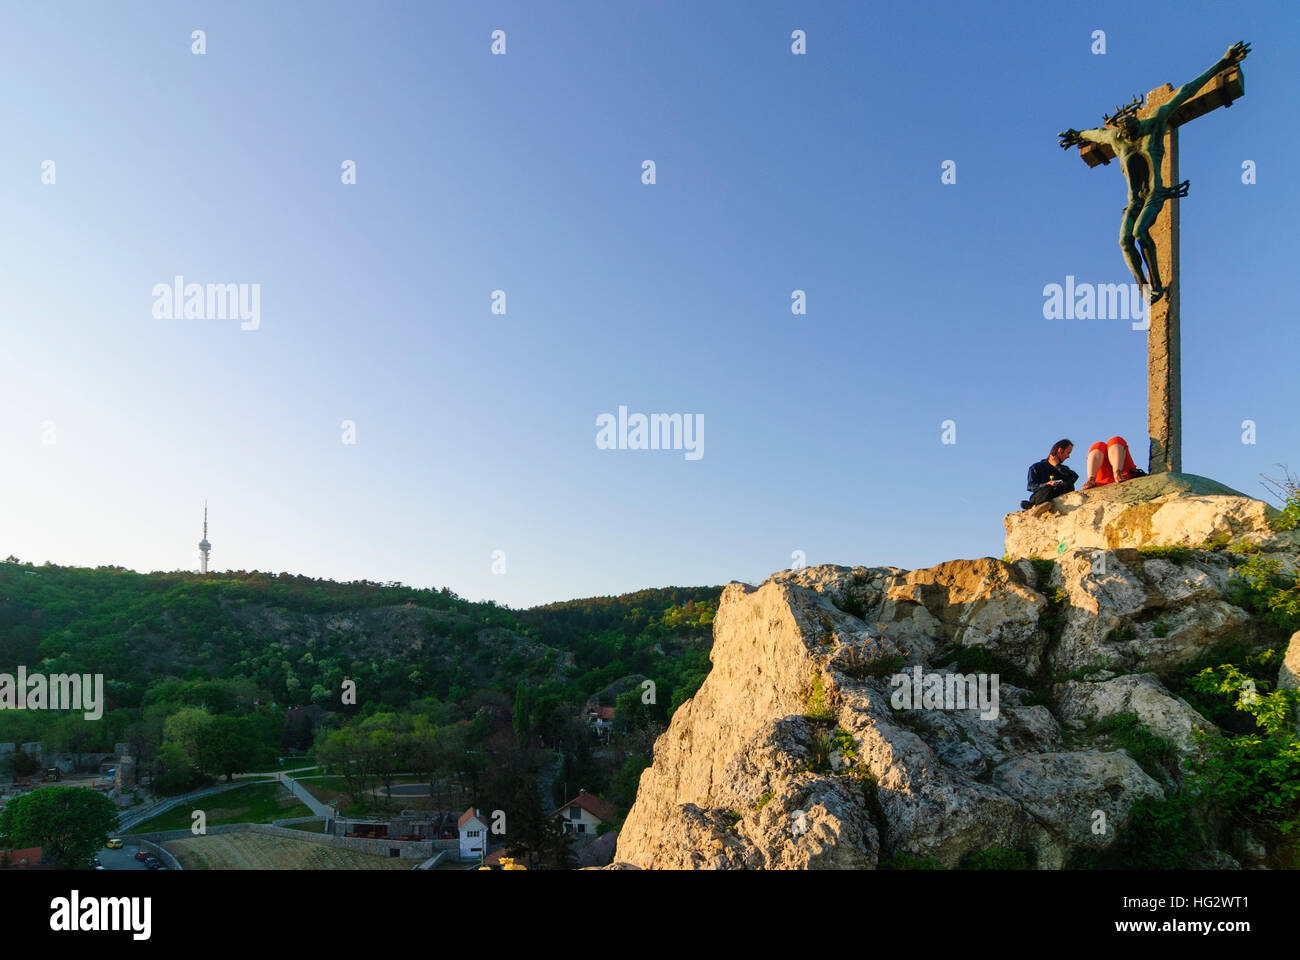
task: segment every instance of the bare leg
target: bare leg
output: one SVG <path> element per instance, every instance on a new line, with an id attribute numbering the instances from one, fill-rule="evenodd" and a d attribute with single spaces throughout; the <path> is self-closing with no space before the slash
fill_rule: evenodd
<path id="1" fill-rule="evenodd" d="M 1127 452 L 1121 444 L 1115 443 L 1108 444 L 1107 454 L 1111 467 L 1112 473 L 1117 483 L 1121 481 L 1122 477 L 1122 471 L 1125 461 L 1125 457 Z"/>
<path id="2" fill-rule="evenodd" d="M 1095 485 L 1098 472 L 1102 462 L 1103 452 L 1099 450 L 1094 449 L 1089 451 L 1087 459 L 1087 484 L 1091 485 Z"/>

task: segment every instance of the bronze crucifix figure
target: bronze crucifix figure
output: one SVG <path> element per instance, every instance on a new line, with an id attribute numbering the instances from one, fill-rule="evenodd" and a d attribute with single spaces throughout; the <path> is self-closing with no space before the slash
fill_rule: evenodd
<path id="1" fill-rule="evenodd" d="M 1106 147 L 1123 162 L 1129 190 L 1129 201 L 1124 210 L 1120 242 L 1128 265 L 1139 286 L 1149 286 L 1149 302 L 1155 304 L 1166 292 L 1159 273 L 1157 248 L 1150 233 L 1167 199 L 1187 196 L 1189 181 L 1166 185 L 1162 180 L 1162 166 L 1166 150 L 1165 140 L 1170 129 L 1192 118 L 1178 116 L 1178 111 L 1212 79 L 1240 63 L 1249 54 L 1249 43 L 1238 42 L 1212 67 L 1175 91 L 1174 95 L 1144 118 L 1138 118 L 1144 99 L 1138 94 L 1131 103 L 1103 117 L 1105 127 L 1079 131 L 1072 128 L 1057 135 L 1063 148 L 1090 143 Z"/>

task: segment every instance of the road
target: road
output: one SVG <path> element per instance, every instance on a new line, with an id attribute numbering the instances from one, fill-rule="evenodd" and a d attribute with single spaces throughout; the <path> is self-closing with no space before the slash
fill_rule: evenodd
<path id="1" fill-rule="evenodd" d="M 134 856 L 139 846 L 130 842 L 128 838 L 124 838 L 125 844 L 123 848 L 115 850 L 109 849 L 100 849 L 98 856 L 106 870 L 147 870 L 143 862 L 135 861 Z"/>
<path id="2" fill-rule="evenodd" d="M 391 789 L 391 796 L 430 796 L 430 789 L 428 784 L 408 784 L 406 785 L 394 785 Z M 385 794 L 385 789 L 381 786 L 376 788 L 371 792 L 377 796 L 381 796 Z"/>

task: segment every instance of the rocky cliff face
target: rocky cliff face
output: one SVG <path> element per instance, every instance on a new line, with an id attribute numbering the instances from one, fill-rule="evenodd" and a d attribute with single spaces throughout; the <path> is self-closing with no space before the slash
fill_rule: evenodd
<path id="1" fill-rule="evenodd" d="M 1164 796 L 1172 776 L 1143 766 L 1113 743 L 1100 720 L 1130 713 L 1185 754 L 1195 749 L 1194 730 L 1217 731 L 1187 703 L 1172 694 L 1163 682 L 1226 641 L 1261 647 L 1258 627 L 1225 597 L 1233 556 L 1207 551 L 1153 557 L 1133 549 L 1072 549 L 1044 561 L 956 560 L 925 570 L 824 566 L 777 573 L 758 587 L 733 582 L 724 591 L 715 623 L 712 671 L 696 696 L 678 709 L 658 743 L 619 838 L 615 862 L 646 868 L 873 868 L 904 853 L 954 867 L 966 854 L 995 847 L 1031 851 L 1039 868 L 1063 867 L 1074 853 L 1110 845 L 1139 798 Z M 900 674 L 913 679 L 937 673 L 949 696 L 900 706 Z M 996 711 L 956 701 L 956 676 L 974 677 L 976 695 L 982 674 L 991 699 L 996 674 Z"/>
<path id="2" fill-rule="evenodd" d="M 1005 516 L 1006 554 L 1011 557 L 1052 556 L 1062 549 L 1161 546 L 1199 546 L 1213 541 L 1228 545 L 1245 540 L 1295 549 L 1300 546 L 1300 539 L 1294 532 L 1276 535 L 1268 523 L 1279 512 L 1269 505 L 1208 478 L 1184 473 L 1163 473 L 1064 495 L 1025 511 L 1019 511 Z"/>

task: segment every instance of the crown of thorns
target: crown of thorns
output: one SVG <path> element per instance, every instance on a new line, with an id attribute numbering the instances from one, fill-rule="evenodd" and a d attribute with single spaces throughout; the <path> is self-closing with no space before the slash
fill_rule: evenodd
<path id="1" fill-rule="evenodd" d="M 1121 107 L 1117 106 L 1114 114 L 1103 115 L 1103 120 L 1105 124 L 1110 124 L 1125 116 L 1136 117 L 1138 111 L 1144 103 L 1144 96 L 1138 93 L 1129 104 Z"/>

